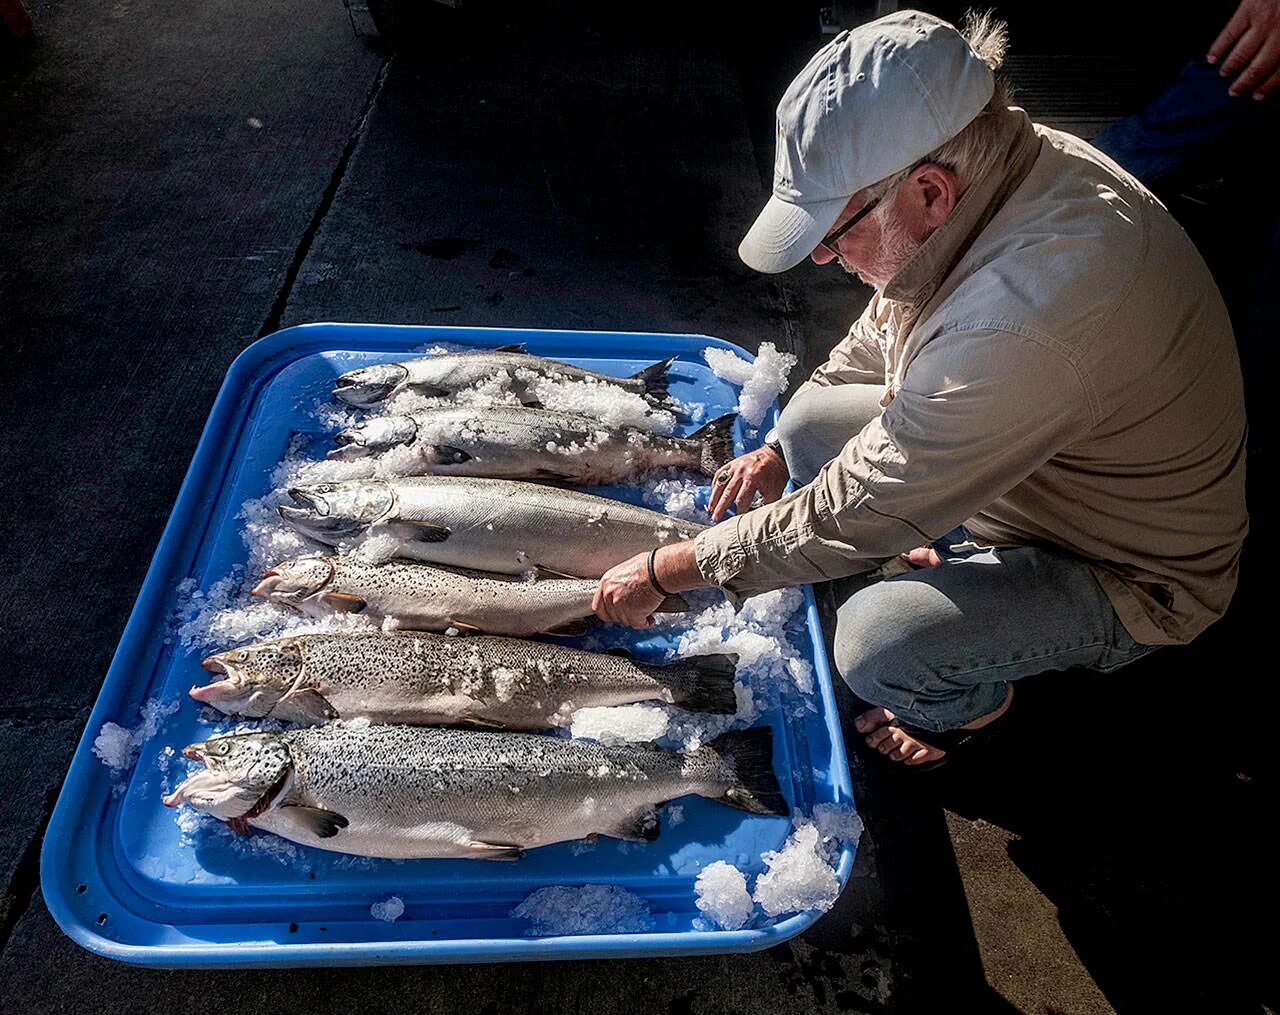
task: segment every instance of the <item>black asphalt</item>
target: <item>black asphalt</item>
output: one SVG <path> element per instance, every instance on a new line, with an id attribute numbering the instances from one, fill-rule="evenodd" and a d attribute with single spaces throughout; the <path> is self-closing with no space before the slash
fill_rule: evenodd
<path id="1" fill-rule="evenodd" d="M 0 49 L 0 472 L 5 506 L 0 538 L 0 1010 L 136 1012 L 214 1005 L 250 1012 L 307 1010 L 759 1012 L 1263 1010 L 1277 992 L 1253 927 L 1269 915 L 1266 815 L 1275 809 L 1260 552 L 1249 558 L 1233 613 L 1192 647 L 1157 654 L 1111 677 L 1076 672 L 1024 681 L 1027 707 L 1003 742 L 940 778 L 905 780 L 870 762 L 849 742 L 867 832 L 853 880 L 835 909 L 799 939 L 764 953 L 723 958 L 359 970 L 152 972 L 88 955 L 55 927 L 38 892 L 38 847 L 56 795 L 225 370 L 244 345 L 281 326 L 324 320 L 698 332 L 755 347 L 768 340 L 815 365 L 868 295 L 838 273 L 805 266 L 777 279 L 755 275 L 738 262 L 734 248 L 768 190 L 774 101 L 791 74 L 821 42 L 807 11 L 769 16 L 659 4 L 623 14 L 559 3 L 419 20 L 399 52 L 353 31 L 339 1 L 213 4 L 87 0 L 73 4 L 34 3 L 36 39 Z M 1054 34 L 1035 24 L 1026 34 L 1051 51 Z"/>

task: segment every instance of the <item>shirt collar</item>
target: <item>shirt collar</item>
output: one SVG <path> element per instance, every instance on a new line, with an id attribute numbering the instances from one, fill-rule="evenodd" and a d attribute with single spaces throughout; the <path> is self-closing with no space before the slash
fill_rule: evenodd
<path id="1" fill-rule="evenodd" d="M 991 219 L 1028 174 L 1039 153 L 1040 140 L 1025 110 L 1010 106 L 1001 117 L 1000 129 L 991 157 L 958 201 L 947 221 L 937 228 L 889 281 L 884 290 L 885 298 L 919 307 L 928 301 Z"/>

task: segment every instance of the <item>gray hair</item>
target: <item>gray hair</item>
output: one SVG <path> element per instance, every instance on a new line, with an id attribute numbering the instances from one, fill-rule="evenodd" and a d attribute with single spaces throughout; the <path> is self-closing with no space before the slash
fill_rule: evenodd
<path id="1" fill-rule="evenodd" d="M 1000 132 L 1000 119 L 1005 115 L 1011 100 L 1011 90 L 1007 81 L 997 74 L 992 98 L 980 113 L 955 136 L 912 165 L 868 187 L 871 199 L 882 198 L 921 165 L 928 163 L 940 165 L 956 174 L 961 194 L 980 175 L 994 152 L 995 142 Z M 976 12 L 969 9 L 964 16 L 960 32 L 975 52 L 995 73 L 1002 64 L 1008 47 L 1008 29 L 1006 23 L 996 18 L 991 11 Z"/>

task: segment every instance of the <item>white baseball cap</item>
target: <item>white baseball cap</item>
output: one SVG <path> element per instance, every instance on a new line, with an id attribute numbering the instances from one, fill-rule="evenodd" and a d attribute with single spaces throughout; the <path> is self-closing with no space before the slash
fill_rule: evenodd
<path id="1" fill-rule="evenodd" d="M 814 56 L 788 88 L 777 108 L 777 142 L 772 196 L 738 248 L 740 257 L 750 268 L 767 273 L 783 272 L 804 260 L 830 230 L 854 193 L 915 163 L 961 131 L 991 101 L 995 75 L 951 24 L 919 11 L 899 11 L 837 36 Z"/>

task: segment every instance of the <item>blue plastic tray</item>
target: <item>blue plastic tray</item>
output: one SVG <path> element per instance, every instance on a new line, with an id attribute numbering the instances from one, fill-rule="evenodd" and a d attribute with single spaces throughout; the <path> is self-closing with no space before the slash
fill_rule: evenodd
<path id="1" fill-rule="evenodd" d="M 208 676 L 199 668 L 200 652 L 185 652 L 169 632 L 179 582 L 192 577 L 205 589 L 247 558 L 235 515 L 245 500 L 268 493 L 268 476 L 298 432 L 322 433 L 311 411 L 346 369 L 397 358 L 438 341 L 482 347 L 525 341 L 530 351 L 621 376 L 674 354 L 671 393 L 683 401 L 706 403 L 708 417 L 733 408 L 737 393 L 708 370 L 700 355 L 709 344 L 751 355 L 720 339 L 689 335 L 318 324 L 285 329 L 253 344 L 236 359 L 228 373 L 66 779 L 43 845 L 41 875 L 44 898 L 63 931 L 92 952 L 141 965 L 186 967 L 422 963 L 722 953 L 763 949 L 804 931 L 818 914 L 794 915 L 768 927 L 730 932 L 695 930 L 694 879 L 705 864 L 723 858 L 752 874 L 762 869 L 761 852 L 780 847 L 791 829 L 786 818 L 755 817 L 697 797 L 682 798 L 684 821 L 665 825 L 657 842 L 639 845 L 604 839 L 591 851 L 565 844 L 534 850 L 519 862 L 358 860 L 297 845 L 297 859 L 243 855 L 217 837 L 182 846 L 174 812 L 162 806 L 158 753 L 211 735 L 185 691 Z M 775 733 L 775 767 L 789 802 L 807 812 L 820 802 L 852 803 L 851 787 L 813 593 L 805 586 L 806 613 L 791 640 L 815 667 L 816 709 L 800 719 L 767 714 Z M 647 900 L 657 929 L 646 933 L 531 938 L 528 923 L 509 914 L 533 889 L 555 885 L 614 884 Z M 134 728 L 142 702 L 156 696 L 182 704 L 145 745 L 122 793 L 112 773 L 91 751 L 105 721 Z M 405 914 L 393 924 L 372 919 L 369 906 L 393 895 L 405 900 Z M 611 638 L 648 649 L 658 659 L 666 642 L 611 628 Z M 836 870 L 842 887 L 852 867 L 853 848 L 844 848 Z"/>

